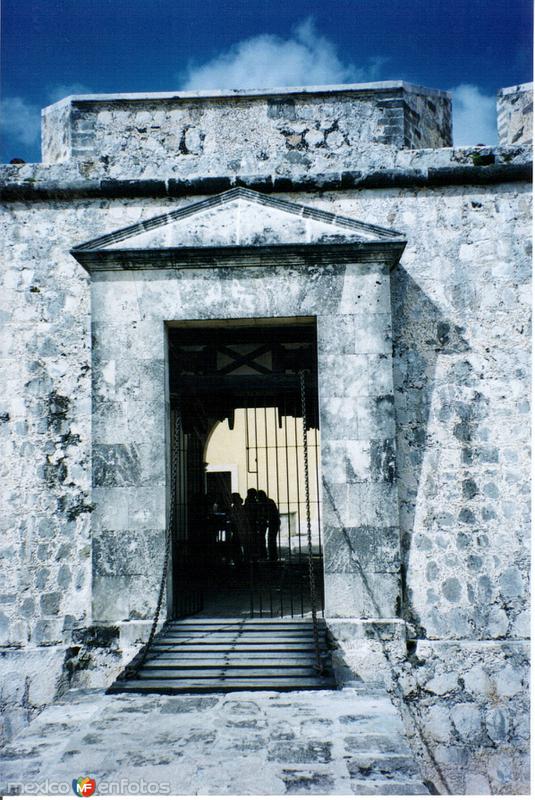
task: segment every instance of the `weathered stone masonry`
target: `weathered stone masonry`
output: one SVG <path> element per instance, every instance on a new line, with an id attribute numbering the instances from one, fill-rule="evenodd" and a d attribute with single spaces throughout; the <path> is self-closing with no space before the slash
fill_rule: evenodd
<path id="1" fill-rule="evenodd" d="M 499 142 L 504 145 L 519 144 L 532 141 L 533 97 L 533 91 L 532 84 L 523 84 L 503 89 L 498 93 L 497 101 Z"/>
<path id="2" fill-rule="evenodd" d="M 248 267 L 248 274 L 183 270 L 143 279 L 135 272 L 90 277 L 69 251 L 85 242 L 240 185 L 292 202 L 402 232 L 407 245 L 390 278 L 391 314 L 372 309 L 372 294 L 353 312 L 342 306 L 322 345 L 324 359 L 339 358 L 343 374 L 352 379 L 350 364 L 365 356 L 367 369 L 381 357 L 392 326 L 392 380 L 384 392 L 379 416 L 335 395 L 326 408 L 336 426 L 368 426 L 367 441 L 394 441 L 401 553 L 396 577 L 401 607 L 388 609 L 380 634 L 372 622 L 378 610 L 362 604 L 359 615 L 341 610 L 332 626 L 340 641 L 340 670 L 368 676 L 380 670 L 401 707 L 428 776 L 444 792 L 527 790 L 528 520 L 530 149 L 523 138 L 497 148 L 450 148 L 448 100 L 443 94 L 396 86 L 223 97 L 90 98 L 65 101 L 46 111 L 44 165 L 4 166 L 4 266 L 2 297 L 2 461 L 4 586 L 1 593 L 0 626 L 4 633 L 2 700 L 8 736 L 68 685 L 106 685 L 135 650 L 147 630 L 161 558 L 158 546 L 165 521 L 165 496 L 143 478 L 138 485 L 108 487 L 107 503 L 99 502 L 100 467 L 91 450 L 131 443 L 149 475 L 157 461 L 150 426 L 134 425 L 140 413 L 161 432 L 165 408 L 158 423 L 148 389 L 164 378 L 163 326 L 154 325 L 158 280 L 184 290 L 165 289 L 170 307 L 159 311 L 160 320 L 193 313 L 224 319 L 238 281 L 255 282 L 256 292 L 241 291 L 240 316 L 276 313 L 294 314 L 303 304 L 352 303 L 351 267 L 339 265 L 329 279 L 328 298 L 315 269 Z M 322 452 L 323 466 L 336 471 L 351 458 L 356 490 L 369 492 L 370 452 L 358 447 L 348 453 Z M 108 574 L 125 530 L 139 531 L 137 559 L 144 566 L 135 574 Z M 368 579 L 373 576 L 360 538 L 360 567 Z M 336 549 L 333 573 L 344 574 L 344 554 Z M 112 579 L 115 607 L 99 588 Z"/>
<path id="3" fill-rule="evenodd" d="M 105 166 L 111 178 L 136 168 L 140 177 L 152 176 L 165 160 L 170 174 L 185 177 L 255 172 L 260 162 L 268 173 L 283 174 L 308 171 L 323 172 L 333 165 L 353 164 L 358 151 L 367 155 L 375 149 L 451 146 L 451 108 L 446 92 L 429 92 L 397 81 L 338 88 L 336 107 L 332 102 L 332 88 L 291 90 L 267 98 L 262 92 L 244 94 L 239 92 L 159 94 L 114 96 L 111 106 L 106 95 L 63 101 L 43 111 L 43 162 L 47 164 L 63 163 L 74 158 L 93 160 Z M 243 136 L 236 137 L 236 114 L 240 116 Z"/>

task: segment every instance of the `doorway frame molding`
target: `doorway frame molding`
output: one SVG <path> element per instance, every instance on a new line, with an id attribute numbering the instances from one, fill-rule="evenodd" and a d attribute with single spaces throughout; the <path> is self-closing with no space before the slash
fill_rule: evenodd
<path id="1" fill-rule="evenodd" d="M 403 252 L 405 241 L 397 232 L 246 190 L 236 189 L 107 235 L 73 249 L 71 254 L 90 272 L 94 331 L 93 364 L 94 386 L 93 493 L 96 509 L 92 534 L 93 560 L 93 621 L 108 623 L 151 618 L 164 538 L 169 489 L 168 376 L 166 329 L 174 324 L 202 324 L 214 320 L 279 319 L 316 316 L 318 327 L 318 364 L 324 521 L 326 617 L 354 624 L 400 621 L 400 593 L 399 517 L 395 479 L 395 429 L 392 375 L 390 273 Z M 235 231 L 237 208 L 254 234 L 253 240 L 222 244 L 217 236 L 228 227 Z M 146 432 L 136 430 L 133 411 L 145 410 Z M 116 519 L 106 511 L 112 504 L 120 507 Z M 192 230 L 199 237 L 194 248 L 187 239 Z M 158 238 L 168 225 L 168 237 L 163 246 Z M 143 495 L 149 511 L 138 508 Z M 265 225 L 267 211 L 272 212 L 270 227 Z M 336 233 L 325 235 L 324 226 L 331 226 Z"/>

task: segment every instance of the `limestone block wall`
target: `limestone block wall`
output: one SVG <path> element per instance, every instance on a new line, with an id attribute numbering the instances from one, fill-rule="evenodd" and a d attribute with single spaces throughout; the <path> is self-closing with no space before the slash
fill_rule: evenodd
<path id="1" fill-rule="evenodd" d="M 89 282 L 82 269 L 74 268 L 62 235 L 76 237 L 82 220 L 64 206 L 36 205 L 4 208 L 3 219 L 4 264 L 1 275 L 1 366 L 2 404 L 0 434 L 2 441 L 1 537 L 2 573 L 0 580 L 0 625 L 3 647 L 0 663 L 2 671 L 3 736 L 11 734 L 60 689 L 73 628 L 87 623 L 91 596 L 90 514 L 91 510 L 91 358 Z"/>
<path id="2" fill-rule="evenodd" d="M 529 449 L 527 442 L 530 425 L 529 383 L 530 275 L 530 190 L 513 184 L 490 188 L 449 187 L 426 192 L 365 193 L 327 198 L 338 211 L 377 222 L 379 218 L 407 234 L 409 242 L 393 278 L 394 391 L 396 408 L 398 485 L 405 578 L 404 614 L 415 630 L 408 660 L 400 657 L 395 645 L 377 645 L 391 689 L 401 700 L 406 721 L 433 783 L 456 793 L 514 792 L 528 785 L 529 645 Z M 364 672 L 368 666 L 358 660 L 359 644 L 350 645 L 346 658 Z"/>
<path id="3" fill-rule="evenodd" d="M 438 93 L 423 91 L 412 93 L 404 108 L 405 119 L 406 119 L 403 147 L 412 149 L 429 148 L 433 149 L 451 146 L 452 142 L 452 123 L 451 100 L 447 101 L 448 93 L 444 92 Z"/>
<path id="4" fill-rule="evenodd" d="M 503 145 L 531 143 L 533 139 L 533 82 L 501 89 L 497 95 L 498 132 L 499 142 Z"/>
<path id="5" fill-rule="evenodd" d="M 525 543 L 528 520 L 528 451 L 523 442 L 529 428 L 529 378 L 530 270 L 530 191 L 516 183 L 493 187 L 450 187 L 416 192 L 409 190 L 394 194 L 367 192 L 329 195 L 325 200 L 342 213 L 387 223 L 406 234 L 409 241 L 400 263 L 392 275 L 395 401 L 398 451 L 399 495 L 403 546 L 406 556 L 406 605 L 409 617 L 426 639 L 525 637 L 527 633 L 524 599 L 528 588 Z"/>
<path id="6" fill-rule="evenodd" d="M 352 168 L 356 155 L 375 150 L 451 146 L 451 99 L 447 93 L 397 82 L 337 87 L 311 87 L 270 92 L 227 92 L 92 96 L 68 98 L 43 111 L 43 162 L 51 165 L 71 159 L 95 160 L 113 175 L 123 174 L 124 168 L 139 170 L 143 176 L 154 176 L 164 166 L 175 176 L 237 174 L 288 173 L 312 170 L 319 172 Z"/>
<path id="7" fill-rule="evenodd" d="M 403 565 L 403 611 L 413 629 L 408 659 L 383 647 L 393 692 L 402 700 L 409 725 L 431 779 L 440 784 L 440 774 L 458 792 L 489 786 L 494 791 L 526 791 L 527 693 L 526 642 L 528 638 L 527 584 L 529 380 L 529 252 L 530 186 L 519 182 L 494 185 L 388 188 L 287 195 L 288 199 L 403 231 L 409 241 L 401 262 L 392 275 L 395 413 L 397 421 L 398 483 Z M 73 679 L 81 685 L 96 680 L 94 646 L 101 652 L 108 675 L 118 668 L 126 635 L 111 624 L 106 634 L 91 627 L 91 521 L 94 498 L 90 496 L 91 427 L 89 278 L 67 251 L 78 243 L 186 203 L 188 198 L 80 199 L 8 202 L 3 213 L 5 266 L 2 276 L 2 384 L 8 387 L 1 410 L 3 508 L 10 509 L 1 545 L 9 569 L 4 571 L 0 615 L 3 634 L 2 701 L 8 735 Z M 126 344 L 141 335 L 132 328 L 125 330 Z M 97 563 L 107 563 L 102 551 Z M 137 302 L 135 295 L 120 302 Z"/>
<path id="8" fill-rule="evenodd" d="M 390 659 L 387 684 L 397 701 L 414 749 L 424 766 L 424 772 L 442 794 L 530 794 L 529 728 L 530 711 L 529 702 L 530 647 L 527 642 L 501 640 L 489 641 L 441 641 L 420 640 L 414 654 L 407 660 Z"/>

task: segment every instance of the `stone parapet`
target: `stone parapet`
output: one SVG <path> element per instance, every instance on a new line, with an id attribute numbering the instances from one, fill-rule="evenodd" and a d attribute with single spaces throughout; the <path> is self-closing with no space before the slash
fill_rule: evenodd
<path id="1" fill-rule="evenodd" d="M 526 83 L 501 89 L 498 93 L 497 98 L 498 129 L 499 143 L 503 145 L 524 144 L 531 143 L 533 138 L 533 83 Z"/>
<path id="2" fill-rule="evenodd" d="M 502 147 L 476 147 L 431 149 L 396 151 L 383 151 L 382 157 L 368 164 L 355 163 L 352 169 L 322 173 L 275 173 L 203 175 L 178 178 L 172 171 L 149 177 L 141 177 L 135 169 L 123 171 L 119 177 L 112 177 L 109 171 L 94 161 L 76 161 L 50 165 L 34 164 L 0 166 L 0 190 L 4 201 L 106 197 L 174 197 L 216 194 L 239 186 L 263 192 L 308 192 L 346 190 L 358 188 L 391 188 L 460 185 L 481 185 L 531 180 L 532 148 L 528 144 Z"/>
<path id="3" fill-rule="evenodd" d="M 179 176 L 255 173 L 267 169 L 274 173 L 333 170 L 350 168 L 357 150 L 371 153 L 388 149 L 439 148 L 451 145 L 451 98 L 449 93 L 415 86 L 398 80 L 378 83 L 272 89 L 268 91 L 187 92 L 140 94 L 91 95 L 69 97 L 43 110 L 42 139 L 43 163 L 54 164 L 79 159 L 97 159 L 115 175 L 133 167 L 145 177 L 164 167 Z"/>

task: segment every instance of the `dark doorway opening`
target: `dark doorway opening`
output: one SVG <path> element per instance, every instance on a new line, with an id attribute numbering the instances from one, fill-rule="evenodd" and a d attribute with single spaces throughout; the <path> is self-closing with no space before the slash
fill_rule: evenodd
<path id="1" fill-rule="evenodd" d="M 219 508 L 224 508 L 224 507 L 232 493 L 232 473 L 229 471 L 214 471 L 206 473 L 206 494 L 213 499 L 215 505 Z"/>
<path id="2" fill-rule="evenodd" d="M 245 320 L 228 322 L 188 323 L 169 328 L 169 371 L 171 410 L 171 453 L 174 499 L 174 524 L 172 548 L 172 577 L 173 617 L 177 618 L 197 614 L 207 617 L 304 617 L 323 612 L 323 569 L 321 522 L 316 320 L 299 318 L 291 320 Z"/>

